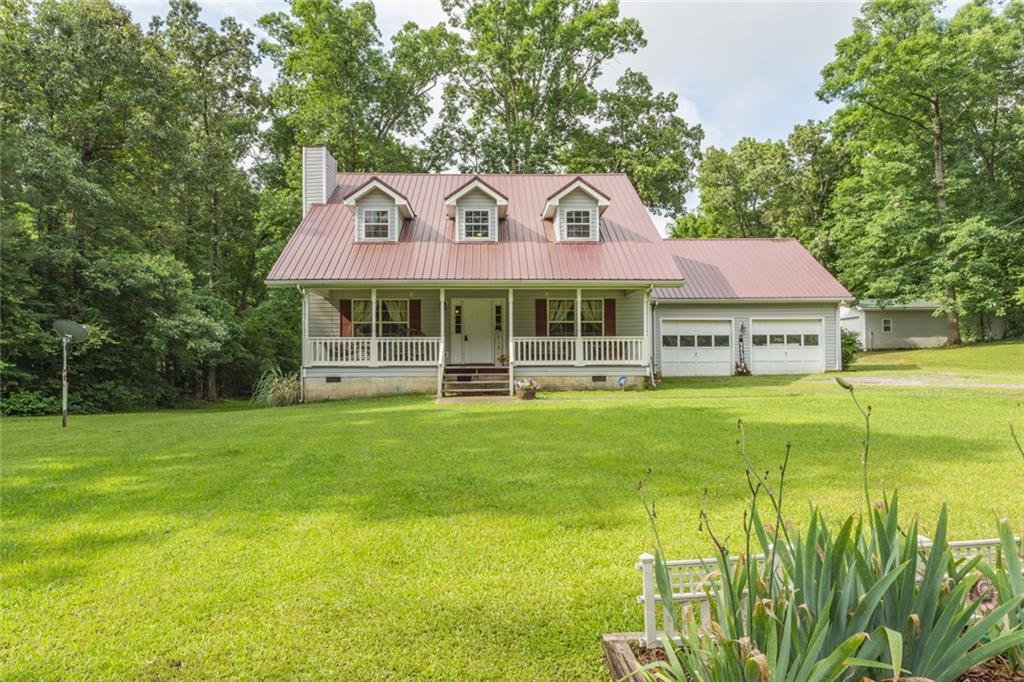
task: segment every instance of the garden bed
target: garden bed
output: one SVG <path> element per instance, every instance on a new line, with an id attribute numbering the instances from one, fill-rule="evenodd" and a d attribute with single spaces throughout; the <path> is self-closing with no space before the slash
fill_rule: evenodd
<path id="1" fill-rule="evenodd" d="M 640 644 L 641 633 L 606 634 L 602 639 L 605 660 L 612 680 L 626 682 L 641 682 L 645 679 L 639 671 L 643 666 L 656 661 L 666 661 L 667 657 L 662 647 L 646 648 Z M 1024 672 L 1009 672 L 1006 663 L 1000 656 L 976 667 L 960 678 L 961 682 L 1024 682 Z"/>

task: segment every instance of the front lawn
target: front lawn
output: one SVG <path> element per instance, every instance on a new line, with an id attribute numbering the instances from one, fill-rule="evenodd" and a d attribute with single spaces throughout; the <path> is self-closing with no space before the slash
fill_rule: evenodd
<path id="1" fill-rule="evenodd" d="M 766 468 L 776 466 L 785 440 L 793 443 L 787 505 L 794 518 L 802 519 L 808 499 L 822 503 L 836 520 L 858 507 L 860 416 L 828 376 L 675 380 L 649 393 L 543 394 L 534 402 L 435 405 L 431 398 L 399 398 L 316 404 L 275 410 L 223 409 L 75 417 L 62 433 L 58 418 L 4 419 L 0 661 L 5 679 L 251 678 L 576 680 L 603 677 L 599 634 L 640 629 L 638 554 L 651 548 L 650 532 L 634 486 L 648 466 L 668 551 L 678 558 L 707 555 L 708 543 L 698 530 L 697 513 L 706 487 L 720 534 L 737 540 L 745 487 L 733 443 L 737 418 L 747 423 L 749 446 Z M 950 503 L 954 538 L 991 537 L 996 518 L 1024 510 L 1024 468 L 1010 441 L 1007 424 L 1024 392 L 1014 385 L 981 387 L 866 385 L 858 392 L 875 409 L 872 482 L 876 492 L 900 487 L 904 510 L 921 514 L 927 533 L 942 500 Z M 1024 381 L 1023 344 L 901 354 L 923 372 L 989 371 Z M 902 374 L 897 361 L 871 353 L 849 377 Z"/>

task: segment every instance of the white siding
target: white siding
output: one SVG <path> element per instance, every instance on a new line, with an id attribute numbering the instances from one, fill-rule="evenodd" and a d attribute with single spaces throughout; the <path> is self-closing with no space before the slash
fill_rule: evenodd
<path id="1" fill-rule="evenodd" d="M 466 240 L 464 221 L 464 210 L 489 210 L 491 222 L 490 227 L 490 241 L 498 241 L 498 226 L 496 201 L 484 192 L 478 189 L 474 189 L 458 199 L 456 215 L 456 232 L 458 241 Z M 468 241 L 486 241 L 481 239 L 472 238 Z"/>
<path id="2" fill-rule="evenodd" d="M 309 336 L 338 336 L 340 332 L 340 323 L 339 300 L 344 299 L 371 299 L 370 289 L 348 290 L 331 289 L 333 290 L 310 290 L 309 295 L 308 316 Z M 377 300 L 392 299 L 419 299 L 421 303 L 421 324 L 423 333 L 427 336 L 440 336 L 440 305 L 438 290 L 399 290 L 377 289 Z"/>
<path id="3" fill-rule="evenodd" d="M 363 215 L 365 210 L 388 210 L 390 215 L 389 224 L 389 241 L 397 241 L 400 236 L 402 218 L 398 211 L 394 201 L 389 195 L 375 188 L 358 200 L 355 207 L 357 219 L 357 240 L 365 240 Z M 374 239 L 370 241 L 381 241 Z"/>
<path id="4" fill-rule="evenodd" d="M 656 368 L 661 370 L 661 341 L 659 332 L 661 320 L 668 319 L 720 320 L 733 318 L 735 341 L 732 345 L 733 364 L 739 357 L 740 326 L 744 328 L 743 345 L 748 365 L 751 360 L 751 320 L 766 319 L 791 319 L 824 318 L 823 341 L 825 345 L 825 363 L 827 371 L 839 369 L 838 306 L 832 303 L 797 303 L 783 304 L 761 303 L 713 303 L 705 304 L 660 302 L 654 309 L 654 334 L 652 340 Z"/>
<path id="5" fill-rule="evenodd" d="M 583 299 L 610 298 L 616 299 L 616 336 L 640 336 L 644 335 L 643 322 L 643 291 L 607 290 L 592 290 L 584 289 L 581 294 Z M 514 295 L 514 335 L 519 336 L 535 336 L 535 299 L 540 298 L 561 298 L 576 299 L 576 289 L 549 290 L 546 297 L 544 291 L 516 289 Z"/>
<path id="6" fill-rule="evenodd" d="M 303 184 L 303 194 L 302 215 L 305 216 L 314 203 L 326 203 L 337 186 L 337 162 L 325 146 L 304 147 L 302 152 Z"/>
<path id="7" fill-rule="evenodd" d="M 600 241 L 600 236 L 598 202 L 591 196 L 582 190 L 576 189 L 560 199 L 555 224 L 556 235 L 559 241 L 567 241 L 564 218 L 566 211 L 571 210 L 589 210 L 591 214 L 591 241 Z M 573 239 L 568 241 L 587 241 L 585 240 Z"/>

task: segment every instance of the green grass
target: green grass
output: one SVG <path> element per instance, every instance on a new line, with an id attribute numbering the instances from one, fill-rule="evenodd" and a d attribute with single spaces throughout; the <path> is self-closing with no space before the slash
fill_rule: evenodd
<path id="1" fill-rule="evenodd" d="M 1017 340 L 958 347 L 950 347 L 905 351 L 881 351 L 862 354 L 851 370 L 859 372 L 870 371 L 906 371 L 911 370 L 935 372 L 952 372 L 966 376 L 981 376 L 992 375 L 1013 377 L 1019 381 L 1024 370 L 1024 345 Z"/>
<path id="2" fill-rule="evenodd" d="M 672 381 L 656 393 L 544 394 L 532 403 L 437 405 L 429 398 L 391 398 L 255 411 L 237 403 L 219 409 L 73 417 L 63 433 L 58 418 L 4 419 L 0 675 L 6 679 L 253 678 L 574 680 L 603 678 L 599 634 L 641 628 L 636 557 L 653 543 L 634 485 L 649 466 L 664 539 L 677 558 L 708 555 L 708 540 L 699 532 L 697 515 L 706 487 L 718 533 L 737 544 L 745 487 L 734 445 L 736 419 L 745 419 L 751 450 L 766 469 L 777 465 L 785 440 L 793 443 L 788 509 L 799 522 L 809 500 L 825 505 L 834 521 L 858 508 L 860 423 L 846 393 L 821 376 Z M 920 514 L 927 533 L 943 500 L 951 505 L 953 537 L 992 537 L 996 519 L 1024 510 L 1024 470 L 1006 428 L 1023 391 L 1014 388 L 869 387 L 859 392 L 874 407 L 873 491 L 900 489 L 905 511 Z M 1024 346 L 1005 344 L 951 351 L 902 354 L 925 371 L 989 368 L 1004 373 Z"/>

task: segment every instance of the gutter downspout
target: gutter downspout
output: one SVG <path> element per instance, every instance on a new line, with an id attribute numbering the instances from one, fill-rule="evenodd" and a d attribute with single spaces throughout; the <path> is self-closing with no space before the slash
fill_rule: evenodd
<path id="1" fill-rule="evenodd" d="M 649 311 L 650 322 L 649 327 L 645 332 L 648 339 L 648 376 L 651 387 L 655 387 L 654 352 L 654 344 L 656 340 L 654 335 L 655 319 L 655 314 L 654 310 L 659 303 L 651 297 L 654 288 L 653 284 L 648 287 L 646 294 L 647 300 L 646 306 Z"/>

